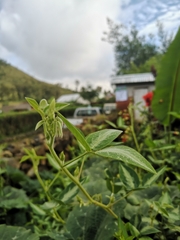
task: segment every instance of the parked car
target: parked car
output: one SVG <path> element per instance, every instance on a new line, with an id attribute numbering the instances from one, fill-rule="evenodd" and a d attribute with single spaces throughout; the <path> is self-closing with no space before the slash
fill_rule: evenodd
<path id="1" fill-rule="evenodd" d="M 73 118 L 74 116 L 74 118 L 78 118 L 87 117 L 99 115 L 104 113 L 103 112 L 101 108 L 99 107 L 94 107 L 88 106 L 90 107 L 80 107 L 75 110 Z"/>
<path id="2" fill-rule="evenodd" d="M 116 103 L 105 103 L 103 107 L 103 112 L 106 114 L 110 114 L 111 112 L 116 110 Z"/>

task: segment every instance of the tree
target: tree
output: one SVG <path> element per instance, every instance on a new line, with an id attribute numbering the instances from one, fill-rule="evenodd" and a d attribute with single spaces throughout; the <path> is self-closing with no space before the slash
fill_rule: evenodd
<path id="1" fill-rule="evenodd" d="M 5 101 L 11 99 L 13 94 L 14 94 L 15 90 L 15 89 L 14 85 L 8 82 L 7 82 L 3 81 L 5 82 L 0 82 L 0 101 Z"/>
<path id="2" fill-rule="evenodd" d="M 97 96 L 98 98 L 99 93 L 99 89 L 98 87 L 95 89 L 93 89 L 91 85 L 87 85 L 87 87 L 82 87 L 81 90 L 80 95 L 85 99 L 90 101 L 91 104 Z"/>
<path id="3" fill-rule="evenodd" d="M 3 101 L 4 96 L 2 95 L 4 95 L 3 88 L 4 87 L 3 82 L 3 78 L 5 75 L 4 68 L 3 68 L 6 64 L 6 62 L 0 59 L 0 101 Z"/>
<path id="4" fill-rule="evenodd" d="M 159 50 L 162 54 L 166 53 L 168 48 L 173 40 L 173 33 L 167 34 L 169 33 L 165 32 L 162 22 L 158 21 L 157 20 L 158 36 L 160 44 L 159 49 Z"/>
<path id="5" fill-rule="evenodd" d="M 130 65 L 130 68 L 128 70 L 124 70 L 124 72 L 125 74 L 138 73 L 152 72 L 155 77 L 156 77 L 156 76 L 159 72 L 161 64 L 161 63 L 163 56 L 162 54 L 157 54 L 159 55 L 154 56 L 149 59 L 143 64 L 139 66 L 139 67 L 134 64 L 133 61 Z"/>
<path id="6" fill-rule="evenodd" d="M 105 37 L 103 40 L 108 42 L 114 45 L 115 56 L 116 66 L 115 75 L 118 75 L 126 73 L 132 69 L 133 63 L 137 68 L 143 65 L 146 61 L 160 53 L 164 53 L 172 40 L 172 36 L 166 34 L 161 23 L 157 23 L 158 31 L 158 35 L 160 44 L 159 47 L 155 41 L 155 37 L 151 34 L 147 36 L 143 35 L 140 36 L 138 31 L 135 26 L 131 24 L 128 27 L 124 25 L 120 24 L 116 24 L 111 20 L 107 18 L 107 22 L 109 27 L 109 32 L 104 32 Z"/>
<path id="7" fill-rule="evenodd" d="M 79 80 L 75 80 L 76 90 L 77 93 L 78 91 L 78 87 L 80 83 Z"/>

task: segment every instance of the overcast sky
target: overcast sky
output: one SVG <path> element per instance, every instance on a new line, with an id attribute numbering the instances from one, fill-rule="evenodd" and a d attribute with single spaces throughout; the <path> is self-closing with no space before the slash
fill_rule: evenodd
<path id="1" fill-rule="evenodd" d="M 127 18 L 123 9 L 123 4 L 127 5 L 131 0 L 0 0 L 0 58 L 5 60 L 20 69 L 41 80 L 53 83 L 59 82 L 65 87 L 74 88 L 74 83 L 77 78 L 84 87 L 88 83 L 94 86 L 100 86 L 105 89 L 109 89 L 112 71 L 114 67 L 114 55 L 112 46 L 106 42 L 102 42 L 103 32 L 107 30 L 107 24 L 106 20 L 108 16 L 117 23 L 121 18 L 125 20 L 130 19 L 130 14 L 127 10 L 128 15 Z"/>

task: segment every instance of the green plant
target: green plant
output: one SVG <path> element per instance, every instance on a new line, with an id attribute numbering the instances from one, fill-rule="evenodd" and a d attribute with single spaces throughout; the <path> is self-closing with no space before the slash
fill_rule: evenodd
<path id="1" fill-rule="evenodd" d="M 141 197 L 142 192 L 146 192 L 150 191 L 147 189 L 140 192 L 126 192 L 126 194 L 130 194 L 130 205 L 124 209 L 126 212 L 125 217 L 130 221 L 132 216 L 131 211 L 135 214 L 143 213 L 140 220 L 137 222 L 144 222 L 142 216 L 146 216 L 148 211 L 149 213 L 148 219 L 149 224 L 159 230 L 161 230 L 154 235 L 153 239 L 164 239 L 164 236 L 168 236 L 168 239 L 176 239 L 180 229 L 178 227 L 180 218 L 179 217 L 179 204 L 180 196 L 179 198 L 180 177 L 179 179 L 180 164 L 179 160 L 180 152 L 179 148 L 180 144 L 179 131 L 167 131 L 153 116 L 151 109 L 145 108 L 142 112 L 142 122 L 139 124 L 134 120 L 133 109 L 139 107 L 130 105 L 129 108 L 130 122 L 130 126 L 125 126 L 122 118 L 120 117 L 116 124 L 108 122 L 113 128 L 125 129 L 125 134 L 127 134 L 127 129 L 129 129 L 125 144 L 129 145 L 137 150 L 150 161 L 158 173 L 151 178 L 150 177 L 151 174 L 144 175 L 139 170 L 138 175 L 144 182 L 145 178 L 150 185 L 159 178 L 159 183 L 156 194 L 157 198 L 150 200 L 152 198 Z M 122 188 L 118 178 L 114 178 L 114 174 L 108 174 L 107 178 L 108 184 L 113 182 L 115 190 Z M 124 181 L 121 174 L 121 181 L 128 187 L 132 187 L 135 181 Z M 178 117 L 178 114 L 173 113 L 174 117 Z M 170 196 L 172 196 L 173 201 L 170 201 Z M 171 138 L 169 140 L 169 134 L 171 134 Z M 132 172 L 130 176 L 135 176 Z M 132 205 L 136 206 L 133 210 Z M 141 232 L 139 227 L 137 231 Z M 132 182 L 131 186 L 127 185 Z M 137 200 L 141 198 L 141 201 Z M 169 226 L 169 231 L 167 227 L 167 226 Z M 146 209 L 144 212 L 143 208 Z"/>
<path id="2" fill-rule="evenodd" d="M 93 133 L 89 135 L 85 138 L 78 129 L 73 126 L 59 111 L 68 104 L 55 103 L 53 99 L 49 105 L 46 100 L 42 99 L 39 105 L 34 99 L 26 98 L 30 105 L 42 116 L 42 120 L 36 124 L 36 129 L 43 125 L 48 147 L 53 158 L 57 166 L 65 175 L 69 177 L 74 184 L 81 190 L 90 202 L 96 205 L 101 207 L 105 210 L 110 213 L 117 218 L 116 216 L 110 208 L 99 202 L 92 199 L 83 187 L 79 180 L 80 180 L 84 159 L 91 155 L 113 159 L 119 160 L 142 168 L 148 171 L 155 173 L 155 171 L 151 165 L 139 154 L 134 150 L 130 148 L 123 146 L 112 146 L 113 140 L 117 138 L 121 131 L 117 130 L 104 130 Z M 54 140 L 56 135 L 62 136 L 62 128 L 63 122 L 76 138 L 80 145 L 82 153 L 78 156 L 70 161 L 66 163 L 64 158 L 63 153 L 58 157 L 54 150 Z M 27 156 L 24 156 L 22 160 L 26 160 L 27 158 L 31 158 L 36 170 L 40 157 L 36 156 L 34 150 L 27 152 Z M 77 176 L 73 176 L 68 169 L 71 166 L 81 161 L 82 163 L 79 172 L 77 171 Z M 40 183 L 42 181 L 39 179 Z M 43 186 L 43 183 L 40 184 Z"/>
<path id="3" fill-rule="evenodd" d="M 36 112 L 32 111 L 27 111 L 23 112 L 16 112 L 2 113 L 0 116 L 0 140 L 2 140 L 5 138 L 9 137 L 13 137 L 19 134 L 26 133 L 32 131 L 34 131 L 34 126 L 40 119 L 40 117 Z"/>
<path id="4" fill-rule="evenodd" d="M 32 210 L 42 216 L 46 216 L 47 213 L 52 218 L 61 224 L 65 224 L 60 213 L 59 201 L 63 204 L 71 203 L 75 196 L 81 207 L 86 206 L 94 209 L 93 205 L 98 209 L 102 209 L 103 215 L 107 212 L 111 219 L 118 219 L 118 216 L 115 211 L 116 202 L 121 201 L 121 196 L 119 201 L 117 195 L 115 198 L 113 192 L 105 196 L 101 195 L 101 192 L 97 194 L 91 195 L 86 188 L 85 185 L 88 176 L 83 177 L 83 167 L 89 157 L 104 158 L 111 160 L 123 161 L 124 162 L 141 168 L 154 174 L 156 173 L 154 169 L 144 157 L 134 150 L 126 146 L 114 145 L 113 142 L 123 131 L 110 129 L 106 129 L 90 134 L 86 137 L 63 116 L 59 111 L 68 104 L 56 103 L 54 99 L 49 103 L 45 100 L 41 100 L 39 105 L 34 99 L 27 98 L 27 100 L 32 107 L 41 115 L 42 119 L 37 123 L 36 128 L 37 129 L 41 126 L 43 126 L 48 147 L 51 155 L 47 156 L 49 161 L 57 171 L 57 173 L 54 178 L 47 181 L 43 180 L 39 172 L 38 167 L 41 156 L 37 156 L 34 150 L 25 149 L 26 155 L 22 157 L 22 162 L 28 159 L 32 159 L 35 174 L 45 194 L 46 202 L 44 206 L 40 206 L 36 205 L 31 202 L 29 203 Z M 79 144 L 79 148 L 81 152 L 78 156 L 67 162 L 66 163 L 64 153 L 62 152 L 59 157 L 54 150 L 54 141 L 56 136 L 62 136 L 62 130 L 63 122 L 76 138 Z M 60 176 L 64 176 L 70 180 L 70 182 L 60 194 L 57 199 L 52 195 L 51 188 L 59 177 Z"/>
<path id="5" fill-rule="evenodd" d="M 153 112 L 156 118 L 163 124 L 170 127 L 170 124 L 174 121 L 174 117 L 168 113 L 171 112 L 175 112 L 179 113 L 180 109 L 179 106 L 180 98 L 179 94 L 180 90 L 180 53 L 179 49 L 180 33 L 180 29 L 179 29 L 173 41 L 169 47 L 166 54 L 162 60 L 161 68 L 156 79 L 156 87 L 152 103 L 152 106 Z"/>
<path id="6" fill-rule="evenodd" d="M 7 213 L 11 214 L 8 209 L 9 206 L 17 211 L 16 204 L 20 196 L 19 205 L 24 212 L 28 211 L 29 215 L 25 227 L 32 230 L 40 240 L 61 239 L 88 240 L 92 239 L 96 240 L 133 239 L 160 239 L 167 235 L 174 240 L 179 232 L 179 211 L 178 206 L 180 197 L 178 194 L 178 186 L 168 186 L 169 179 L 163 175 L 167 172 L 166 167 L 162 166 L 156 171 L 143 156 L 133 149 L 118 142 L 117 140 L 122 131 L 117 129 L 104 129 L 84 136 L 82 132 L 71 124 L 60 112 L 67 104 L 57 103 L 53 100 L 49 103 L 44 99 L 38 104 L 35 100 L 27 98 L 31 106 L 41 115 L 42 119 L 37 123 L 36 128 L 43 127 L 50 153 L 44 156 L 37 156 L 34 149 L 25 149 L 25 154 L 21 161 L 31 160 L 37 180 L 29 180 L 27 176 L 18 170 L 11 173 L 6 170 L 6 173 L 2 171 L 3 183 L 2 208 L 4 212 L 4 216 L 8 219 Z M 54 140 L 57 135 L 62 136 L 63 132 L 62 127 L 65 123 L 67 127 L 76 138 L 79 148 L 79 154 L 73 156 L 72 160 L 66 161 L 63 151 L 58 156 L 54 150 Z M 9 186 L 5 183 L 5 179 L 13 179 L 11 187 L 14 193 L 23 191 L 13 189 L 20 186 L 23 190 L 24 197 L 22 199 L 20 194 L 16 194 L 16 202 L 9 195 L 10 203 L 6 201 Z M 44 173 L 39 170 L 39 161 L 46 156 L 52 167 L 52 171 Z M 141 143 L 137 136 L 135 122 L 131 131 L 133 131 L 136 138 L 140 147 Z M 119 122 L 119 128 L 122 123 L 126 130 L 126 127 L 120 118 Z M 3 226 L 0 233 L 9 227 Z M 141 147 L 141 152 L 145 153 L 145 147 Z M 155 185 L 156 180 L 159 180 L 159 184 Z M 16 223 L 7 222 L 8 225 Z M 169 196 L 173 196 L 171 202 Z M 14 230 L 9 228 L 9 231 Z"/>

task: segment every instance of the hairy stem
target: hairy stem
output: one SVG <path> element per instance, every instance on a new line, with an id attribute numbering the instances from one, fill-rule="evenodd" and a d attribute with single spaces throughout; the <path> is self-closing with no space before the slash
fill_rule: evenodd
<path id="1" fill-rule="evenodd" d="M 130 107 L 129 105 L 128 109 L 130 116 L 131 124 L 130 128 L 134 141 L 137 151 L 140 152 L 140 147 L 138 143 L 134 128 L 134 114 L 132 110 L 132 106 L 130 103 Z"/>
<path id="2" fill-rule="evenodd" d="M 48 201 L 49 201 L 50 203 L 51 199 L 47 191 L 48 191 L 49 187 L 47 190 L 46 187 L 47 186 L 45 186 L 43 181 L 40 176 L 38 171 L 38 167 L 34 164 L 33 163 L 34 169 L 34 171 L 39 182 L 43 189 Z M 53 217 L 54 218 L 60 222 L 64 224 L 65 222 L 61 217 L 57 211 L 56 209 L 53 209 L 54 212 Z"/>
<path id="3" fill-rule="evenodd" d="M 74 184 L 78 186 L 78 187 L 81 191 L 86 197 L 89 201 L 97 206 L 101 207 L 102 208 L 107 212 L 117 219 L 118 219 L 118 216 L 114 213 L 110 207 L 106 205 L 94 200 L 84 188 L 81 184 L 69 171 L 66 167 L 64 167 L 62 163 L 58 157 L 53 147 L 51 146 L 49 146 L 49 149 L 52 155 L 56 161 L 57 161 L 60 166 L 62 170 L 66 175 L 67 176 L 69 177 Z"/>

